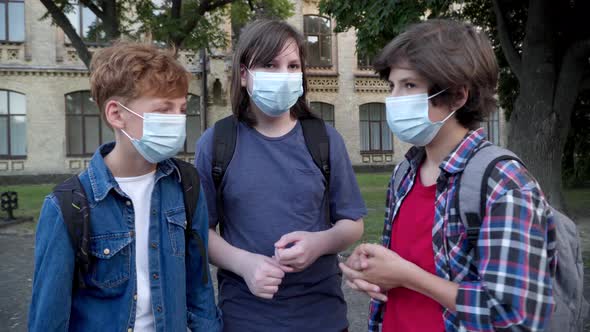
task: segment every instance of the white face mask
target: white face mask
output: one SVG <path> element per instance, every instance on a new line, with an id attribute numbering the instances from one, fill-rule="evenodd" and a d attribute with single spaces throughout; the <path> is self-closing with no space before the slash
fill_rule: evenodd
<path id="1" fill-rule="evenodd" d="M 389 97 L 385 98 L 387 122 L 392 132 L 402 141 L 418 146 L 424 146 L 430 143 L 439 131 L 442 126 L 456 111 L 454 111 L 441 121 L 433 122 L 429 120 L 429 99 L 432 98 L 445 91 L 445 89 L 429 97 L 427 93 L 396 97 Z"/>
<path id="2" fill-rule="evenodd" d="M 252 72 L 248 70 L 253 79 L 253 85 L 252 92 L 248 92 L 253 101 L 258 108 L 267 115 L 273 117 L 277 117 L 289 111 L 292 106 L 296 103 L 299 97 L 303 95 L 302 73 L 284 73 L 262 72 L 260 71 Z"/>
<path id="3" fill-rule="evenodd" d="M 118 104 L 131 113 L 143 119 L 143 134 L 140 140 L 133 138 L 123 130 L 121 130 L 131 141 L 138 152 L 150 163 L 157 163 L 174 156 L 182 150 L 186 136 L 186 114 L 174 114 L 146 113 L 142 116 L 118 102 Z"/>

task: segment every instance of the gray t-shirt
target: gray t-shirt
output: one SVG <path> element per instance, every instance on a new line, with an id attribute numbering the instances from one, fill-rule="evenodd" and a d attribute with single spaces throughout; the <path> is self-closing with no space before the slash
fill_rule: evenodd
<path id="1" fill-rule="evenodd" d="M 282 235 L 295 231 L 321 231 L 330 227 L 323 202 L 326 182 L 320 170 L 314 163 L 305 143 L 300 122 L 285 136 L 274 138 L 266 137 L 250 127 L 240 122 L 234 156 L 221 183 L 225 221 L 223 225 L 223 238 L 232 245 L 250 252 L 270 256 L 274 255 L 274 244 Z M 278 291 L 272 300 L 261 299 L 251 294 L 242 278 L 228 271 L 219 270 L 219 305 L 223 313 L 225 331 L 341 331 L 348 326 L 346 318 L 346 305 L 341 289 L 341 278 L 336 255 L 324 255 L 302 272 L 286 274 Z M 366 209 L 342 138 L 335 129 L 326 125 L 330 143 L 330 177 L 329 200 L 331 223 L 344 219 L 358 220 L 366 214 Z M 211 173 L 213 142 L 213 129 L 208 129 L 198 141 L 196 163 L 202 185 L 206 195 L 211 226 L 217 225 L 216 194 Z"/>

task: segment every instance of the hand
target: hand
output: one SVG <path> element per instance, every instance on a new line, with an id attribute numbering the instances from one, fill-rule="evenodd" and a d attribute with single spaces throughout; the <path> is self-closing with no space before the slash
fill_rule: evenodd
<path id="1" fill-rule="evenodd" d="M 367 257 L 360 251 L 358 246 L 351 254 L 344 263 L 341 263 L 341 269 L 344 273 L 345 279 L 345 283 L 352 289 L 357 291 L 366 293 L 370 297 L 384 302 L 387 301 L 387 296 L 381 292 L 380 287 L 376 285 L 370 283 L 362 279 L 349 279 L 348 277 L 352 273 L 348 270 L 352 270 L 361 271 L 361 260 L 365 261 Z"/>
<path id="2" fill-rule="evenodd" d="M 282 281 L 286 271 L 292 271 L 289 267 L 282 266 L 273 259 L 269 257 L 257 254 L 249 253 L 249 254 L 242 264 L 243 268 L 240 274 L 244 279 L 251 293 L 259 297 L 267 299 L 272 299 Z"/>
<path id="3" fill-rule="evenodd" d="M 350 280 L 346 278 L 345 283 L 352 289 L 357 291 L 366 293 L 370 297 L 379 301 L 386 302 L 388 298 L 386 294 L 382 293 L 380 287 L 376 285 L 370 283 L 362 279 L 354 279 Z M 343 270 L 342 266 L 341 268 L 344 272 L 345 267 Z"/>
<path id="4" fill-rule="evenodd" d="M 285 265 L 293 268 L 294 272 L 302 271 L 314 262 L 323 254 L 322 249 L 323 245 L 322 238 L 322 232 L 311 232 L 297 231 L 283 235 L 275 244 L 275 258 L 280 265 Z"/>
<path id="5" fill-rule="evenodd" d="M 339 264 L 342 270 L 348 280 L 360 279 L 371 284 L 378 286 L 380 291 L 385 292 L 392 288 L 403 287 L 411 277 L 411 268 L 413 264 L 402 258 L 395 252 L 380 245 L 372 244 L 361 244 L 355 249 L 356 255 L 351 261 L 351 265 L 355 265 L 361 269 L 354 269 L 344 264 Z M 369 286 L 355 283 L 356 286 L 364 289 Z"/>

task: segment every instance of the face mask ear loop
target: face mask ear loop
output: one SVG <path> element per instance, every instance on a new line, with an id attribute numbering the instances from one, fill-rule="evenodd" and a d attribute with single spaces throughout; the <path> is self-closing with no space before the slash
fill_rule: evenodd
<path id="1" fill-rule="evenodd" d="M 126 131 L 122 129 L 120 129 L 124 134 L 125 135 L 132 141 L 136 141 L 137 140 L 133 138 L 127 133 L 126 132 Z"/>
<path id="2" fill-rule="evenodd" d="M 428 97 L 428 99 L 429 99 L 433 98 L 442 93 L 446 91 L 447 90 L 449 89 L 447 88 L 444 89 Z"/>
<path id="3" fill-rule="evenodd" d="M 456 110 L 452 112 L 446 117 L 441 121 L 439 122 L 444 123 L 448 120 L 448 119 L 454 115 L 457 110 Z"/>
<path id="4" fill-rule="evenodd" d="M 143 119 L 145 119 L 144 117 L 133 111 L 119 102 L 117 100 L 117 104 L 126 110 L 135 115 Z M 121 133 L 122 132 L 132 141 L 136 141 L 136 139 L 132 138 L 125 130 L 121 129 Z"/>
<path id="5" fill-rule="evenodd" d="M 144 119 L 144 117 L 133 111 L 119 102 L 117 102 L 118 105 L 122 107 L 126 110 L 135 115 L 143 119 Z"/>

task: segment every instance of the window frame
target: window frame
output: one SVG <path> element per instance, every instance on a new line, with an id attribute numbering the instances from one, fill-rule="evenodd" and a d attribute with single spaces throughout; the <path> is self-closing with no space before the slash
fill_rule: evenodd
<path id="1" fill-rule="evenodd" d="M 78 0 L 70 0 L 70 4 L 75 7 L 76 7 L 78 19 L 78 22 L 74 23 L 69 17 L 67 17 L 77 34 L 81 38 L 85 45 L 90 46 L 107 46 L 108 42 L 105 34 L 105 40 L 103 41 L 94 40 L 94 41 L 89 40 L 83 35 L 84 25 L 84 9 L 88 9 L 83 3 Z M 65 42 L 67 46 L 68 45 L 72 45 L 72 43 L 67 37 Z M 100 21 L 100 19 L 91 11 L 96 21 Z"/>
<path id="2" fill-rule="evenodd" d="M 183 150 L 178 154 L 187 156 L 194 155 L 196 151 L 189 152 L 188 148 L 191 146 L 194 150 L 196 142 L 188 142 L 188 130 L 189 130 L 188 126 L 190 117 L 194 117 L 199 119 L 199 133 L 198 138 L 202 135 L 203 131 L 201 127 L 201 96 L 191 93 L 187 94 L 187 100 L 186 123 L 186 130 L 187 134 L 186 135 L 187 139 L 185 139 Z M 199 106 L 195 114 L 188 114 L 188 98 L 192 96 L 198 98 L 199 102 Z"/>
<path id="3" fill-rule="evenodd" d="M 7 118 L 6 126 L 7 130 L 6 134 L 7 140 L 7 154 L 0 154 L 0 159 L 17 160 L 22 160 L 27 159 L 27 152 L 23 155 L 13 155 L 11 152 L 12 145 L 11 136 L 11 117 L 24 116 L 27 120 L 26 103 L 26 94 L 22 93 L 12 90 L 4 89 L 0 89 L 0 91 L 5 91 L 7 94 L 6 104 L 7 106 L 7 114 L 0 114 L 0 119 Z M 24 96 L 25 100 L 25 114 L 11 114 L 10 105 L 10 97 L 11 93 L 20 95 Z M 25 139 L 27 138 L 25 132 Z"/>
<path id="4" fill-rule="evenodd" d="M 91 98 L 90 90 L 79 90 L 77 91 L 73 91 L 64 95 L 65 115 L 66 124 L 65 125 L 66 147 L 66 157 L 72 157 L 76 158 L 85 157 L 90 157 L 95 153 L 95 149 L 89 152 L 86 151 L 86 118 L 98 118 L 98 131 L 99 147 L 106 142 L 103 139 L 103 126 L 108 126 L 103 119 L 99 108 L 97 114 L 85 114 L 85 106 L 82 98 L 80 98 L 80 105 L 81 113 L 79 114 L 75 114 L 69 113 L 67 108 L 68 106 L 67 98 L 69 95 L 87 93 L 89 98 Z M 70 128 L 71 124 L 69 119 L 75 117 L 81 117 L 81 127 L 82 153 L 71 153 L 71 142 L 69 138 Z"/>
<path id="5" fill-rule="evenodd" d="M 26 25 L 25 0 L 0 0 L 0 3 L 3 3 L 5 6 L 4 11 L 5 23 L 4 21 L 5 27 L 5 39 L 0 39 L 0 43 L 6 44 L 11 43 L 20 44 L 26 42 Z M 22 21 L 24 35 L 22 40 L 10 40 L 10 27 L 9 20 L 10 22 L 9 11 L 9 3 L 23 3 L 23 23 Z"/>
<path id="6" fill-rule="evenodd" d="M 334 45 L 333 36 L 332 23 L 331 18 L 319 15 L 310 14 L 308 15 L 304 15 L 304 27 L 303 31 L 307 54 L 306 67 L 321 68 L 334 68 L 334 52 L 333 45 Z M 328 21 L 329 25 L 330 33 L 328 34 L 321 32 L 321 28 L 318 28 L 317 34 L 313 34 L 313 36 L 318 35 L 318 40 L 319 56 L 318 63 L 312 63 L 311 53 L 309 50 L 308 39 L 309 33 L 305 29 L 305 21 L 309 16 L 309 18 L 314 17 L 324 19 Z M 322 37 L 330 36 L 330 43 L 329 47 L 330 51 L 330 59 L 329 64 L 320 64 L 321 60 L 322 50 Z"/>
<path id="7" fill-rule="evenodd" d="M 312 113 L 320 118 L 325 122 L 329 124 L 333 127 L 335 128 L 335 108 L 333 104 L 328 103 L 320 101 L 311 101 L 309 105 L 309 106 L 312 111 Z M 331 114 L 332 120 L 327 120 L 323 117 L 325 112 L 331 112 Z M 316 112 L 312 105 L 313 104 L 317 104 L 319 107 L 319 112 Z"/>
<path id="8" fill-rule="evenodd" d="M 385 106 L 383 103 L 375 102 L 370 102 L 359 105 L 359 143 L 360 151 L 361 155 L 384 154 L 390 154 L 394 153 L 394 146 L 393 135 L 391 135 L 391 150 L 383 150 L 383 128 L 388 126 L 386 118 Z M 372 142 L 372 128 L 371 124 L 378 123 L 379 125 L 379 150 L 371 150 Z M 369 139 L 369 150 L 363 150 L 362 146 L 362 142 L 363 136 L 361 132 L 362 124 L 364 122 L 368 123 Z M 374 104 L 382 105 L 382 109 L 381 116 L 379 120 L 371 120 L 371 110 L 369 107 Z M 368 120 L 361 120 L 361 112 L 366 111 Z"/>
<path id="9" fill-rule="evenodd" d="M 373 65 L 374 59 L 375 61 L 375 56 L 364 55 L 357 51 L 357 68 L 358 70 L 367 71 L 372 70 L 374 69 Z M 365 64 L 360 63 L 363 61 L 367 63 Z"/>

